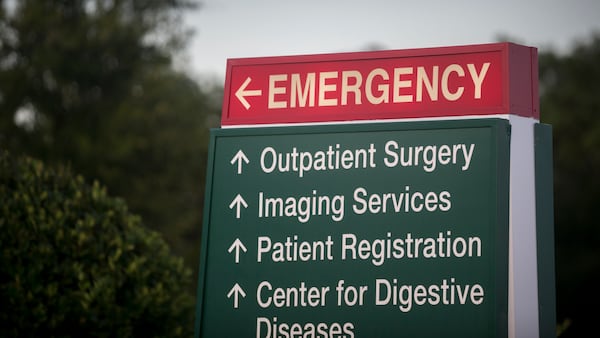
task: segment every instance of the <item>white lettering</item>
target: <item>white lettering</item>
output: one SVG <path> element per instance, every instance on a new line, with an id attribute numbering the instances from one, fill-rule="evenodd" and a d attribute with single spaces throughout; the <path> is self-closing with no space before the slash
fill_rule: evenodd
<path id="1" fill-rule="evenodd" d="M 337 105 L 337 98 L 326 98 L 326 93 L 331 92 L 335 92 L 337 88 L 336 84 L 328 84 L 326 80 L 333 79 L 337 79 L 338 75 L 338 72 L 321 72 L 319 79 L 319 95 L 318 99 L 319 103 L 319 106 L 333 106 Z"/>
<path id="2" fill-rule="evenodd" d="M 360 72 L 356 71 L 342 71 L 341 100 L 341 105 L 348 105 L 348 93 L 353 92 L 355 100 L 354 103 L 356 105 L 361 105 L 361 93 L 360 88 L 362 84 L 362 76 Z M 352 77 L 354 80 L 352 86 L 349 82 Z"/>
<path id="3" fill-rule="evenodd" d="M 422 102 L 423 96 L 423 86 L 425 86 L 431 101 L 438 101 L 438 84 L 439 70 L 439 66 L 434 66 L 432 70 L 432 79 L 429 78 L 424 67 L 418 67 L 417 70 L 416 98 L 416 102 Z"/>
<path id="4" fill-rule="evenodd" d="M 398 103 L 413 102 L 413 95 L 400 95 L 400 88 L 409 88 L 413 85 L 411 80 L 402 80 L 400 79 L 402 75 L 408 75 L 413 73 L 413 67 L 404 67 L 400 68 L 394 68 L 394 80 L 393 103 Z"/>
<path id="5" fill-rule="evenodd" d="M 375 77 L 380 77 L 384 80 L 389 80 L 389 75 L 383 68 L 377 68 L 371 71 L 367 77 L 366 82 L 365 94 L 368 101 L 373 104 L 389 103 L 389 85 L 383 84 L 378 85 L 377 89 L 381 96 L 375 96 L 373 93 L 373 81 Z"/>
<path id="6" fill-rule="evenodd" d="M 282 74 L 271 74 L 268 79 L 268 109 L 301 108 L 309 107 L 356 106 L 364 104 L 363 97 L 369 105 L 413 103 L 411 102 L 437 102 L 441 99 L 452 102 L 461 99 L 464 95 L 466 90 L 473 90 L 473 99 L 480 99 L 484 96 L 483 89 L 485 80 L 491 66 L 491 62 L 483 62 L 479 64 L 472 63 L 462 64 L 453 63 L 442 68 L 438 65 L 379 68 L 368 70 L 351 69 L 347 70 Z"/>
<path id="7" fill-rule="evenodd" d="M 300 77 L 300 74 L 291 74 L 291 88 L 290 107 L 295 109 L 297 100 L 299 103 L 299 107 L 306 107 L 307 101 L 308 99 L 308 106 L 313 107 L 315 104 L 315 73 L 307 73 L 305 84 L 303 88 Z"/>
<path id="8" fill-rule="evenodd" d="M 467 66 L 475 87 L 474 98 L 476 99 L 480 99 L 481 97 L 481 86 L 489 68 L 490 64 L 491 63 L 487 62 L 485 63 L 484 63 L 481 70 L 479 74 L 477 72 L 474 64 L 468 64 Z"/>
<path id="9" fill-rule="evenodd" d="M 464 91 L 464 87 L 458 86 L 455 92 L 451 92 L 449 88 L 449 82 L 450 74 L 454 72 L 460 77 L 464 77 L 465 74 L 463 69 L 460 65 L 456 64 L 452 64 L 445 69 L 442 75 L 441 83 L 442 89 L 442 93 L 445 98 L 450 101 L 455 101 L 459 99 L 462 95 Z"/>
<path id="10" fill-rule="evenodd" d="M 268 106 L 269 109 L 282 108 L 287 108 L 287 101 L 275 101 L 275 95 L 280 94 L 286 94 L 286 87 L 277 87 L 276 84 L 278 82 L 282 82 L 287 80 L 287 74 L 276 74 L 269 76 L 269 83 Z"/>

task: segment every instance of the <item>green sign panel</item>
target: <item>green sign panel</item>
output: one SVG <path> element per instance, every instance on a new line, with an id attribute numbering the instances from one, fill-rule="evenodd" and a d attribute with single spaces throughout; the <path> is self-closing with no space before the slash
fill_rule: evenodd
<path id="1" fill-rule="evenodd" d="M 219 129 L 212 130 L 199 287 L 196 337 L 249 337 L 264 338 L 287 337 L 507 337 L 509 157 L 510 125 L 505 119 L 473 120 Z"/>

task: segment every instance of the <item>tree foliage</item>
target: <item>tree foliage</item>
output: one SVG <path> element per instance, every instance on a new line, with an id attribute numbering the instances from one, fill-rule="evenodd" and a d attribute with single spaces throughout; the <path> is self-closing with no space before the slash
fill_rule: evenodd
<path id="1" fill-rule="evenodd" d="M 0 148 L 8 149 L 15 154 L 27 154 L 50 164 L 66 163 L 90 180 L 97 179 L 107 186 L 111 194 L 125 198 L 130 208 L 142 216 L 146 225 L 162 232 L 178 254 L 184 255 L 191 266 L 197 265 L 206 154 L 208 131 L 220 110 L 205 92 L 185 74 L 172 70 L 171 59 L 185 44 L 188 33 L 182 25 L 180 17 L 184 11 L 197 6 L 196 0 L 73 0 L 51 1 L 23 0 L 4 3 L 0 10 Z"/>
<path id="2" fill-rule="evenodd" d="M 112 198 L 100 184 L 87 185 L 81 176 L 74 177 L 68 168 L 48 169 L 39 161 L 24 157 L 14 160 L 5 152 L 0 152 L 0 337 L 190 337 L 193 326 L 193 298 L 188 291 L 192 272 L 184 266 L 183 260 L 172 255 L 168 246 L 158 234 L 143 227 L 140 218 L 130 212 L 122 199 Z"/>
<path id="3" fill-rule="evenodd" d="M 10 16 L 5 9 L 0 26 L 0 43 L 2 47 L 0 77 L 2 127 L 11 132 L 10 137 L 20 136 L 17 142 L 29 141 L 28 145 L 47 158 L 77 155 L 86 142 L 91 146 L 100 138 L 94 132 L 102 132 L 104 116 L 129 97 L 139 74 L 168 64 L 171 56 L 171 48 L 180 35 L 169 34 L 167 29 L 175 18 L 175 13 L 189 5 L 182 0 L 143 1 L 129 0 L 116 1 L 94 0 L 43 1 L 23 0 L 16 3 Z M 28 133 L 24 134 L 14 122 L 14 114 L 20 109 L 28 114 Z"/>
<path id="4" fill-rule="evenodd" d="M 552 125 L 554 141 L 554 185 L 557 286 L 557 306 L 559 323 L 571 323 L 560 337 L 582 337 L 591 332 L 597 332 L 593 310 L 600 301 L 597 285 L 600 278 L 600 230 L 595 214 L 598 208 L 598 196 L 600 196 L 600 180 L 596 177 L 600 171 L 600 65 L 600 34 L 594 34 L 590 40 L 579 43 L 569 55 L 559 55 L 552 52 L 541 53 L 539 59 L 540 70 L 541 108 L 541 121 Z"/>
<path id="5" fill-rule="evenodd" d="M 199 252 L 206 162 L 208 157 L 208 130 L 218 119 L 217 108 L 212 107 L 207 97 L 190 78 L 167 70 L 145 74 L 137 93 L 131 98 L 121 103 L 112 116 L 105 118 L 110 133 L 104 139 L 102 160 L 95 169 L 98 176 L 111 187 L 111 191 L 125 197 L 132 209 L 140 213 L 151 228 L 161 231 L 179 254 L 184 255 L 188 262 L 196 269 Z"/>

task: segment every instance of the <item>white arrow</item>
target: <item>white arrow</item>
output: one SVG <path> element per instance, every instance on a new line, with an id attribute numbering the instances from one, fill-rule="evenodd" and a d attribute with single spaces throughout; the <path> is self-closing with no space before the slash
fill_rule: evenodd
<path id="1" fill-rule="evenodd" d="M 238 308 L 238 304 L 239 296 L 245 297 L 246 295 L 242 288 L 236 283 L 232 288 L 227 295 L 227 298 L 231 298 L 232 294 L 234 297 L 234 308 Z"/>
<path id="2" fill-rule="evenodd" d="M 236 212 L 236 218 L 240 218 L 241 211 L 241 207 L 242 205 L 245 209 L 246 208 L 249 206 L 247 204 L 240 194 L 238 194 L 231 203 L 230 202 L 229 208 L 232 209 L 235 207 L 237 207 Z"/>
<path id="3" fill-rule="evenodd" d="M 249 160 L 241 149 L 235 155 L 230 162 L 232 165 L 237 161 L 238 168 L 237 170 L 237 174 L 241 174 L 243 162 L 245 162 L 247 165 L 249 162 Z"/>
<path id="4" fill-rule="evenodd" d="M 258 96 L 262 95 L 262 90 L 259 89 L 255 90 L 246 90 L 246 88 L 251 81 L 251 77 L 247 77 L 247 78 L 244 82 L 239 88 L 236 92 L 235 95 L 247 110 L 250 108 L 250 104 L 248 102 L 245 98 L 247 96 Z"/>
<path id="5" fill-rule="evenodd" d="M 236 239 L 230 247 L 229 246 L 228 252 L 230 253 L 234 250 L 236 250 L 235 255 L 235 262 L 236 264 L 239 263 L 239 260 L 240 250 L 244 251 L 242 252 L 247 252 L 247 250 L 239 238 L 236 238 Z"/>

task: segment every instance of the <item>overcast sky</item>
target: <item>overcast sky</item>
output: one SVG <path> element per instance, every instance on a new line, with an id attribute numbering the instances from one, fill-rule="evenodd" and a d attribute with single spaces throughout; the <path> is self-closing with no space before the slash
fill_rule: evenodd
<path id="1" fill-rule="evenodd" d="M 455 0 L 321 0 L 202 0 L 203 4 L 200 9 L 188 14 L 185 23 L 196 31 L 187 51 L 187 62 L 194 75 L 215 80 L 219 83 L 224 82 L 226 60 L 230 58 L 347 52 L 359 51 L 371 48 L 386 49 L 399 49 L 476 44 L 498 42 L 500 37 L 509 37 L 511 41 L 538 48 L 542 51 L 552 48 L 556 51 L 568 51 L 576 39 L 588 39 L 594 31 L 600 32 L 600 0 L 481 0 L 477 1 Z"/>

